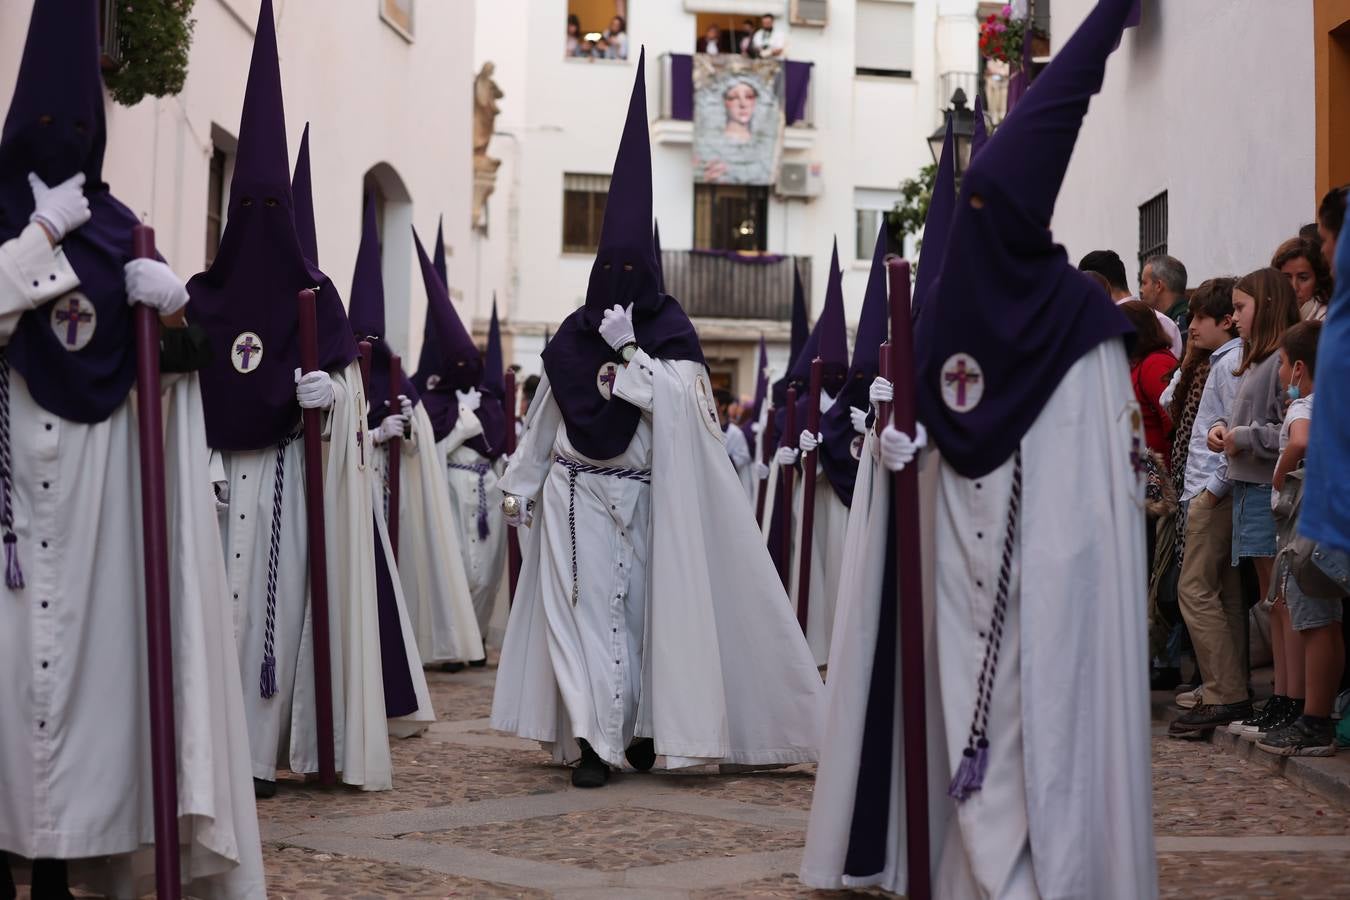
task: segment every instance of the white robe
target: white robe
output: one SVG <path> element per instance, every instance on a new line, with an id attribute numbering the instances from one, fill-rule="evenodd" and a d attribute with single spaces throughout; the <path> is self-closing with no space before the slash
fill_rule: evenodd
<path id="1" fill-rule="evenodd" d="M 1013 460 L 980 479 L 963 479 L 934 454 L 922 457 L 920 483 L 924 555 L 930 832 L 936 898 L 1147 898 L 1157 895 L 1152 827 L 1141 483 L 1129 462 L 1133 439 L 1141 437 L 1123 349 L 1113 340 L 1089 352 L 1070 369 L 1021 443 L 1024 470 L 1021 511 L 1005 634 L 1000 648 L 989 725 L 989 762 L 983 788 L 958 805 L 945 794 L 966 749 L 984 646 L 1002 557 Z M 897 693 L 887 867 L 876 877 L 859 882 L 842 876 L 858 773 L 858 760 L 875 642 L 886 525 L 871 511 L 884 509 L 885 485 L 865 453 L 857 487 L 832 657 L 826 751 L 821 761 L 801 875 L 804 882 L 822 888 L 877 886 L 899 893 L 907 889 L 899 748 L 903 745 Z"/>
<path id="2" fill-rule="evenodd" d="M 235 601 L 236 632 L 245 707 L 249 723 L 253 776 L 272 781 L 279 765 L 301 774 L 318 771 L 312 640 L 308 596 L 308 552 L 303 439 L 295 439 L 283 451 L 284 484 L 276 596 L 275 654 L 278 694 L 263 699 L 259 682 L 263 658 L 268 568 L 277 449 L 223 453 L 220 458 L 229 487 L 228 508 L 222 511 L 222 529 L 231 594 Z M 357 362 L 334 374 L 335 404 L 325 416 L 325 461 L 324 494 L 335 758 L 343 782 L 373 791 L 393 787 L 381 669 L 375 573 L 372 496 L 363 468 L 370 463 L 372 451 L 363 413 L 366 406 Z"/>
<path id="3" fill-rule="evenodd" d="M 445 473 L 456 537 L 462 556 L 478 630 L 485 641 L 491 637 L 491 626 L 499 604 L 507 601 L 506 568 L 507 555 L 506 526 L 501 511 L 502 494 L 498 484 L 503 465 L 501 461 L 490 463 L 482 479 L 489 529 L 488 538 L 480 539 L 477 525 L 478 521 L 480 479 L 476 472 L 455 468 L 454 465 L 479 465 L 490 461 L 465 443 L 483 432 L 481 422 L 472 411 L 461 408 L 455 426 L 437 447 L 438 457 L 446 462 Z M 484 654 L 480 653 L 466 659 L 480 659 Z M 494 638 L 500 644 L 500 633 Z"/>
<path id="4" fill-rule="evenodd" d="M 419 402 L 411 419 L 412 437 L 402 442 L 403 454 L 400 469 L 400 517 L 399 580 L 411 619 L 421 661 L 425 664 L 475 660 L 483 657 L 483 642 L 471 602 L 471 592 L 444 470 L 429 418 Z M 381 489 L 387 476 L 388 453 L 384 448 L 377 453 Z"/>
<path id="5" fill-rule="evenodd" d="M 0 579 L 0 849 L 24 857 L 82 859 L 71 867 L 71 880 L 111 896 L 135 896 L 153 889 L 153 826 L 138 438 L 134 394 L 102 422 L 90 425 L 63 420 L 36 405 L 22 376 L 12 371 L 9 382 L 14 524 L 25 588 L 10 591 Z M 230 630 L 230 614 L 210 491 L 202 409 L 196 377 L 165 377 L 163 393 L 178 792 L 183 881 L 189 893 L 204 897 L 264 897 L 265 889 L 256 816 L 246 757 L 247 739 Z M 22 312 L 79 285 L 73 272 L 35 226 L 0 248 L 0 333 L 6 343 Z"/>
<path id="6" fill-rule="evenodd" d="M 651 470 L 652 485 L 601 475 L 578 475 L 575 505 L 580 602 L 571 604 L 571 542 L 568 525 L 568 470 L 552 461 L 556 453 L 576 458 L 546 378 L 542 381 L 519 448 L 501 484 L 504 491 L 536 500 L 534 524 L 524 538 L 522 571 L 502 653 L 493 710 L 493 727 L 545 743 L 559 761 L 577 758 L 576 737 L 585 738 L 608 763 L 622 766 L 624 749 L 632 736 L 651 736 L 669 768 L 709 763 L 769 764 L 814 761 L 821 681 L 768 557 L 759 542 L 724 445 L 705 368 L 695 363 L 655 361 L 640 351 L 615 379 L 613 391 L 645 412 L 629 447 L 618 459 L 593 462 Z"/>
<path id="7" fill-rule="evenodd" d="M 757 482 L 754 477 L 753 464 L 749 444 L 739 426 L 732 424 L 725 427 L 725 436 L 727 451 L 742 487 L 751 503 L 755 503 L 755 493 Z"/>

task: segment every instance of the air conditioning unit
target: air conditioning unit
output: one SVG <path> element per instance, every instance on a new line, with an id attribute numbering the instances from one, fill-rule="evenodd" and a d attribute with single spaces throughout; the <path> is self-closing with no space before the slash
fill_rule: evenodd
<path id="1" fill-rule="evenodd" d="M 789 14 L 789 21 L 791 25 L 800 26 L 824 27 L 827 23 L 827 0 L 791 0 Z"/>
<path id="2" fill-rule="evenodd" d="M 780 197 L 799 198 L 808 198 L 818 196 L 822 190 L 822 165 L 818 162 L 783 162 L 780 167 L 779 177 L 776 186 L 776 192 Z"/>

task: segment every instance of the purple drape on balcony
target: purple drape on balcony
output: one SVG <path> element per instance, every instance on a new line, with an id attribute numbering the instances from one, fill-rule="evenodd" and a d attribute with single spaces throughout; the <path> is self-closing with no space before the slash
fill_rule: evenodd
<path id="1" fill-rule="evenodd" d="M 683 121 L 692 121 L 693 109 L 692 56 L 687 54 L 670 54 L 671 98 L 671 119 Z"/>
<path id="2" fill-rule="evenodd" d="M 809 94 L 811 73 L 813 62 L 785 61 L 785 108 L 786 124 L 790 126 L 805 118 L 807 102 Z"/>

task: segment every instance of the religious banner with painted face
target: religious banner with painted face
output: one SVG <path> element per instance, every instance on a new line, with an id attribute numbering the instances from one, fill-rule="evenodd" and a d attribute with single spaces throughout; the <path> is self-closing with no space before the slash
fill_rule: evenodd
<path id="1" fill-rule="evenodd" d="M 781 61 L 773 59 L 751 59 L 739 56 L 697 54 L 693 64 L 694 108 L 694 180 L 698 183 L 738 185 L 769 185 L 776 180 L 784 129 L 784 115 L 778 87 L 783 76 Z"/>

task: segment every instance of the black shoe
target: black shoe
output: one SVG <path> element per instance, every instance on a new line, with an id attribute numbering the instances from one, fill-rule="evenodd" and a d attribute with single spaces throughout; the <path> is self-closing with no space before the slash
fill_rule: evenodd
<path id="1" fill-rule="evenodd" d="M 17 896 L 17 889 L 12 875 L 8 855 L 0 850 L 0 900 L 14 900 Z"/>
<path id="2" fill-rule="evenodd" d="M 463 662 L 446 662 L 441 664 L 440 668 L 442 672 L 451 673 L 457 673 L 464 670 L 466 667 Z"/>
<path id="3" fill-rule="evenodd" d="M 656 755 L 653 738 L 638 738 L 625 750 L 625 756 L 630 765 L 640 772 L 649 772 L 655 764 Z"/>
<path id="4" fill-rule="evenodd" d="M 1181 684 L 1181 669 L 1174 667 L 1152 669 L 1150 675 L 1150 691 L 1173 691 Z"/>
<path id="5" fill-rule="evenodd" d="M 275 781 L 271 781 L 255 778 L 253 780 L 255 795 L 255 799 L 268 799 L 274 797 L 277 791 L 277 785 Z"/>
<path id="6" fill-rule="evenodd" d="M 73 900 L 73 896 L 69 890 L 67 865 L 65 860 L 38 859 L 33 862 L 31 884 L 31 897 L 35 900 Z"/>
<path id="7" fill-rule="evenodd" d="M 1272 695 L 1250 718 L 1233 722 L 1228 727 L 1229 733 L 1242 736 L 1261 738 L 1267 733 L 1271 722 L 1282 720 L 1294 703 L 1291 699 L 1282 695 Z"/>
<path id="8" fill-rule="evenodd" d="M 582 758 L 572 772 L 571 779 L 573 786 L 579 788 L 596 788 L 604 786 L 609 778 L 609 768 L 594 751 L 586 741 L 578 740 L 582 753 Z"/>
<path id="9" fill-rule="evenodd" d="M 469 666 L 475 668 L 482 668 L 486 667 L 487 663 L 486 657 L 481 659 L 473 660 L 468 663 Z"/>
<path id="10" fill-rule="evenodd" d="M 1187 736 L 1211 730 L 1217 727 L 1226 726 L 1235 721 L 1252 717 L 1253 709 L 1250 701 L 1242 701 L 1237 703 L 1221 705 L 1201 704 L 1190 710 L 1172 722 L 1167 730 L 1170 736 Z"/>
<path id="11" fill-rule="evenodd" d="M 1335 724 L 1330 718 L 1314 718 L 1304 715 L 1285 727 L 1271 731 L 1256 743 L 1261 750 L 1280 756 L 1330 757 L 1336 753 Z"/>

